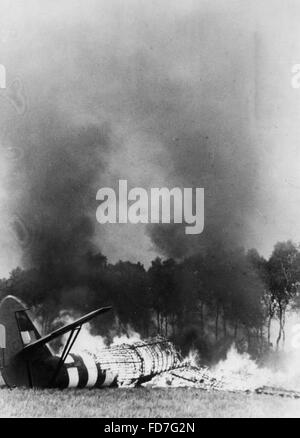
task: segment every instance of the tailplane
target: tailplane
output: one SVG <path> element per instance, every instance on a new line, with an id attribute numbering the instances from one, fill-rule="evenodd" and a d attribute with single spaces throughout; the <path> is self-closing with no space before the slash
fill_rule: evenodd
<path id="1" fill-rule="evenodd" d="M 21 353 L 25 347 L 41 338 L 40 334 L 28 315 L 24 306 L 20 300 L 12 296 L 8 296 L 0 303 L 0 369 L 3 379 L 7 385 L 11 387 L 20 386 L 32 387 L 32 379 L 30 365 L 26 358 Z M 47 346 L 43 345 L 39 350 L 39 358 L 46 359 L 52 356 L 52 354 Z"/>

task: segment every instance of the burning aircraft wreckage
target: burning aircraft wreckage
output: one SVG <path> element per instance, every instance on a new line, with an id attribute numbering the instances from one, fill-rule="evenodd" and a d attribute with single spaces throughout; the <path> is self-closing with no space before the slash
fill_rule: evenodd
<path id="1" fill-rule="evenodd" d="M 193 366 L 190 360 L 183 360 L 179 352 L 171 342 L 162 338 L 157 338 L 131 343 L 124 343 L 91 351 L 86 350 L 77 354 L 70 352 L 83 325 L 95 317 L 110 310 L 109 306 L 99 309 L 43 337 L 39 333 L 32 321 L 27 310 L 20 300 L 12 296 L 7 296 L 0 305 L 0 367 L 2 378 L 8 387 L 71 388 L 133 387 L 143 385 L 153 387 L 192 387 L 208 391 L 240 391 L 261 393 L 300 398 L 300 392 L 269 385 L 270 380 L 256 369 L 248 369 L 242 376 L 239 372 L 229 371 L 225 369 L 210 369 L 206 367 Z M 68 334 L 68 338 L 60 355 L 54 354 L 48 343 L 64 334 Z"/>

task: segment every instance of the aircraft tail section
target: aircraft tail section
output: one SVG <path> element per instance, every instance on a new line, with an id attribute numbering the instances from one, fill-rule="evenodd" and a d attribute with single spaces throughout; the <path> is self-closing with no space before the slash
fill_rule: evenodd
<path id="1" fill-rule="evenodd" d="M 26 358 L 21 353 L 26 346 L 33 342 L 37 341 L 41 336 L 28 315 L 26 310 L 21 301 L 16 298 L 8 295 L 0 304 L 0 368 L 2 376 L 6 384 L 11 387 L 18 386 L 32 387 L 32 379 L 30 365 Z M 48 347 L 44 345 L 39 350 L 39 358 L 47 359 L 51 357 L 52 355 Z"/>

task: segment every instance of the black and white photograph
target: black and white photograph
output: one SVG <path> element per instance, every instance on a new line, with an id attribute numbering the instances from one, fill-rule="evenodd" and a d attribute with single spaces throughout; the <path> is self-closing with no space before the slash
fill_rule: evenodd
<path id="1" fill-rule="evenodd" d="M 135 435 L 141 432 L 200 432 L 197 420 L 207 418 L 300 418 L 300 1 L 291 0 L 0 0 L 0 418 L 101 418 L 102 431 Z"/>

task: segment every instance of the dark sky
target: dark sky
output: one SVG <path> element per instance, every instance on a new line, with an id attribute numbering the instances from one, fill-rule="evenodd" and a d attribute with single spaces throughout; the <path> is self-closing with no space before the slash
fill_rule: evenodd
<path id="1" fill-rule="evenodd" d="M 0 1 L 0 63 L 6 66 L 8 86 L 17 78 L 27 106 L 17 105 L 12 90 L 0 90 L 0 179 L 1 226 L 0 273 L 4 275 L 19 263 L 39 257 L 45 248 L 35 241 L 46 241 L 41 236 L 54 234 L 65 243 L 75 239 L 70 248 L 76 252 L 76 241 L 85 250 L 90 241 L 113 261 L 120 259 L 140 260 L 147 264 L 156 254 L 182 256 L 206 246 L 215 238 L 225 245 L 238 244 L 256 248 L 267 256 L 276 241 L 291 238 L 298 241 L 300 233 L 298 222 L 300 214 L 299 137 L 300 91 L 291 88 L 291 67 L 300 62 L 300 2 L 283 0 L 243 1 L 116 0 Z M 120 178 L 127 179 L 131 187 L 206 187 L 206 215 L 205 232 L 199 237 L 185 237 L 182 228 L 113 225 L 101 226 L 95 222 L 96 192 L 101 187 L 115 187 Z"/>

